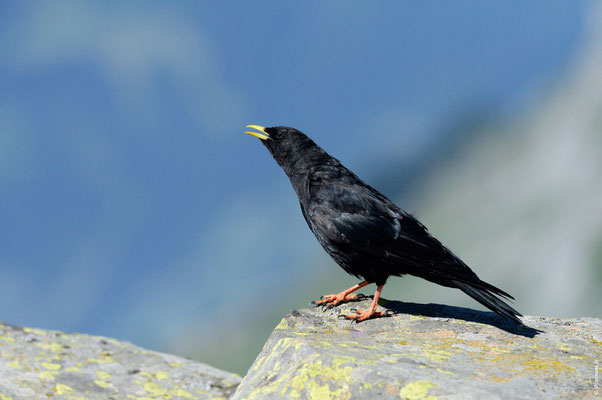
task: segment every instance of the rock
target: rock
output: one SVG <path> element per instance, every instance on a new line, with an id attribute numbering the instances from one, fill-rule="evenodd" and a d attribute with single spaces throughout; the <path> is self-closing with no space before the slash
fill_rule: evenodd
<path id="1" fill-rule="evenodd" d="M 73 399 L 225 399 L 232 394 L 241 379 L 237 375 L 222 371 L 204 364 L 174 356 L 146 350 L 128 343 L 102 337 L 17 327 L 0 323 L 0 399 L 40 399 L 44 398 Z"/>
<path id="2" fill-rule="evenodd" d="M 369 320 L 358 324 L 339 319 L 337 315 L 354 307 L 365 309 L 369 306 L 369 299 L 324 311 L 320 309 L 293 310 L 276 328 L 231 399 L 268 399 L 283 398 L 316 399 L 416 399 L 567 398 L 594 398 L 599 392 L 595 376 L 602 353 L 602 320 L 591 318 L 564 319 L 526 316 L 523 321 L 530 327 L 514 327 L 492 313 L 432 304 L 422 305 L 383 300 L 386 307 L 394 313 L 391 317 Z"/>

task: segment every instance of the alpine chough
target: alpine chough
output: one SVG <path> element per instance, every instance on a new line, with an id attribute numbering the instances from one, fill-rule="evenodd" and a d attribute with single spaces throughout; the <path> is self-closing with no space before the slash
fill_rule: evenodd
<path id="1" fill-rule="evenodd" d="M 246 133 L 259 138 L 289 178 L 299 199 L 302 213 L 309 227 L 325 250 L 346 272 L 364 281 L 340 293 L 326 295 L 313 303 L 330 307 L 358 298 L 353 292 L 373 282 L 377 287 L 370 309 L 345 316 L 358 322 L 385 314 L 376 310 L 381 291 L 389 276 L 413 275 L 444 286 L 459 289 L 503 318 L 522 324 L 518 317 L 523 315 L 502 300 L 514 298 L 499 288 L 483 281 L 462 261 L 428 232 L 424 225 L 411 215 L 398 207 L 381 193 L 364 182 L 300 131 L 294 128 L 281 126 L 267 128 L 256 125 L 247 126 L 260 132 L 250 131 Z"/>

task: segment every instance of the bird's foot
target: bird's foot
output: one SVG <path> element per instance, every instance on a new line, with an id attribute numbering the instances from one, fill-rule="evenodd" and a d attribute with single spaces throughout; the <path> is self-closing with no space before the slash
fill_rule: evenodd
<path id="1" fill-rule="evenodd" d="M 347 315 L 342 314 L 341 316 L 348 320 L 355 322 L 361 322 L 371 318 L 384 317 L 391 315 L 387 312 L 374 311 L 374 310 L 363 311 L 355 309 L 351 309 L 350 311 L 355 314 Z"/>
<path id="2" fill-rule="evenodd" d="M 362 294 L 346 294 L 345 292 L 341 292 L 336 294 L 329 294 L 321 296 L 319 300 L 313 301 L 311 304 L 315 306 L 322 306 L 329 309 L 341 303 L 365 298 L 366 296 Z"/>

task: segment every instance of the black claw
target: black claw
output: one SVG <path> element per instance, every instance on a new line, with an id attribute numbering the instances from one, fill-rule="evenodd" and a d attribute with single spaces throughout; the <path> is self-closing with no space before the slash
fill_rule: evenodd
<path id="1" fill-rule="evenodd" d="M 355 308 L 351 308 L 350 311 L 356 313 L 358 313 L 358 310 Z"/>
<path id="2" fill-rule="evenodd" d="M 344 318 L 342 319 L 347 319 L 347 315 L 343 314 L 340 314 L 336 317 L 339 319 Z"/>
<path id="3" fill-rule="evenodd" d="M 358 293 L 357 296 L 357 298 L 355 299 L 359 300 L 367 298 L 369 296 L 366 296 L 366 295 L 362 293 Z"/>

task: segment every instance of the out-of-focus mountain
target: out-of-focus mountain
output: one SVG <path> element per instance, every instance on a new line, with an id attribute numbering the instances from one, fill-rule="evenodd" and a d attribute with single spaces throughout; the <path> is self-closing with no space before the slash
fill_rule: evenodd
<path id="1" fill-rule="evenodd" d="M 479 135 L 467 135 L 469 139 L 434 165 L 409 200 L 420 219 L 441 239 L 477 271 L 481 278 L 507 290 L 517 298 L 516 305 L 521 312 L 532 315 L 577 316 L 602 316 L 602 292 L 600 288 L 602 277 L 602 6 L 590 15 L 589 38 L 583 45 L 574 65 L 560 81 L 530 99 L 530 105 L 519 114 L 481 128 Z M 413 301 L 433 301 L 431 288 L 425 293 L 427 283 L 416 281 L 400 283 L 402 293 Z M 470 300 L 455 291 L 443 289 L 437 300 L 474 307 Z"/>

